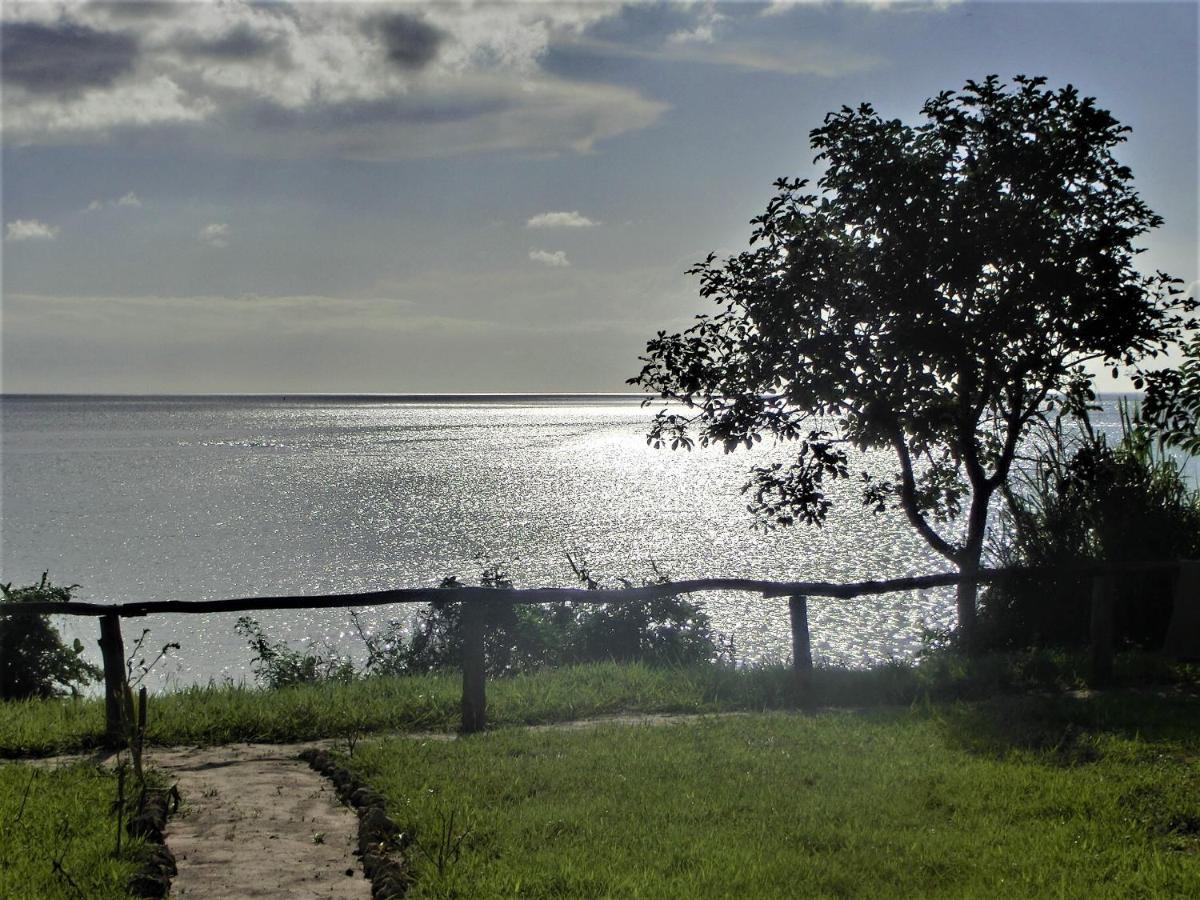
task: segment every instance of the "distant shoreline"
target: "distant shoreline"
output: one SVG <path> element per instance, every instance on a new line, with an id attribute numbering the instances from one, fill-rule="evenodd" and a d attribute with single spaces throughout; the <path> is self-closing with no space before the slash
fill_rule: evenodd
<path id="1" fill-rule="evenodd" d="M 123 393 L 48 393 L 0 392 L 0 401 L 128 401 L 179 402 L 199 401 L 336 402 L 359 402 L 456 403 L 522 401 L 539 400 L 549 402 L 573 401 L 637 401 L 654 396 L 638 393 L 574 392 L 486 393 L 211 393 L 149 394 Z"/>
<path id="2" fill-rule="evenodd" d="M 235 393 L 110 393 L 0 392 L 0 401 L 18 400 L 59 401 L 120 401 L 124 400 L 185 402 L 190 401 L 245 401 L 400 402 L 440 402 L 444 403 L 521 401 L 537 400 L 550 401 L 591 400 L 621 401 L 658 400 L 656 395 L 631 392 L 558 392 L 396 393 L 331 393 L 309 392 Z M 1097 398 L 1142 398 L 1144 391 L 1097 392 Z"/>

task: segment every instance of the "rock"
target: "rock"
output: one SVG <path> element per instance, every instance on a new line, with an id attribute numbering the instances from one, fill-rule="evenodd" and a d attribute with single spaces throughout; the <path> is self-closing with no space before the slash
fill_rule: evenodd
<path id="1" fill-rule="evenodd" d="M 385 803 L 383 796 L 377 792 L 367 787 L 363 787 L 356 790 L 351 794 L 350 799 L 351 804 L 358 808 L 383 807 Z"/>

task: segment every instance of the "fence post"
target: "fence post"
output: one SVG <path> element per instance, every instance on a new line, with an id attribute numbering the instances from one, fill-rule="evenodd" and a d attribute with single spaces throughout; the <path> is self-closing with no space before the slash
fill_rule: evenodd
<path id="1" fill-rule="evenodd" d="M 794 595 L 789 598 L 789 607 L 792 649 L 792 664 L 798 701 L 803 706 L 811 705 L 811 676 L 812 664 L 811 644 L 808 618 L 807 597 L 803 595 Z"/>
<path id="2" fill-rule="evenodd" d="M 126 686 L 125 656 L 119 616 L 111 613 L 100 616 L 100 637 L 99 644 L 102 656 L 105 687 L 105 707 L 106 715 L 105 744 L 111 747 L 119 745 L 124 735 L 123 721 Z"/>
<path id="3" fill-rule="evenodd" d="M 463 601 L 462 606 L 462 668 L 463 682 L 461 719 L 461 730 L 465 733 L 474 733 L 484 730 L 486 722 L 485 664 L 484 655 L 484 604 L 479 601 Z"/>
<path id="4" fill-rule="evenodd" d="M 1092 589 L 1090 635 L 1089 684 L 1094 687 L 1104 685 L 1111 681 L 1113 673 L 1115 629 L 1116 583 L 1113 574 L 1093 576 Z"/>

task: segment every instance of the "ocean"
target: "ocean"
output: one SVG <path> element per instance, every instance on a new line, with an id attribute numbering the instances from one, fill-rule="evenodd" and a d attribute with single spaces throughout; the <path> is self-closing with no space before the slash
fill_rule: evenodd
<path id="1" fill-rule="evenodd" d="M 0 400 L 0 580 L 30 584 L 46 571 L 55 583 L 78 584 L 77 598 L 97 602 L 345 592 L 436 585 L 449 574 L 471 584 L 488 560 L 502 563 L 518 587 L 574 585 L 565 553 L 581 554 L 601 581 L 638 580 L 656 567 L 672 577 L 735 576 L 776 579 L 859 580 L 949 570 L 896 512 L 876 514 L 862 507 L 853 481 L 834 487 L 835 506 L 825 526 L 756 531 L 740 490 L 750 466 L 784 457 L 786 449 L 767 446 L 726 454 L 716 448 L 674 452 L 649 448 L 644 437 L 652 411 L 625 395 L 363 396 L 7 396 Z M 913 655 L 923 630 L 952 625 L 952 591 L 940 588 L 850 601 L 814 598 L 809 605 L 816 660 L 854 666 Z M 237 614 L 152 617 L 124 622 L 127 644 L 149 627 L 148 647 L 177 639 L 183 646 L 153 675 L 154 686 L 251 679 L 249 650 L 233 630 Z M 785 602 L 748 595 L 698 595 L 717 631 L 732 639 L 739 662 L 784 661 L 790 652 Z M 320 640 L 359 657 L 363 648 L 345 610 L 257 613 L 267 635 L 300 645 Z M 96 657 L 94 619 L 71 619 L 61 625 Z M 851 469 L 890 473 L 895 466 L 887 452 L 855 457 Z M 411 607 L 367 609 L 364 621 L 410 620 Z M 1108 396 L 1099 424 L 1116 428 L 1116 398 Z"/>

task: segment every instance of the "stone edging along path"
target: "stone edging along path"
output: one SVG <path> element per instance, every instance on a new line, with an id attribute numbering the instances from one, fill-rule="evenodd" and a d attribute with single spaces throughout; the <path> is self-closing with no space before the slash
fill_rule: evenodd
<path id="1" fill-rule="evenodd" d="M 129 880 L 127 887 L 132 896 L 142 898 L 163 898 L 168 896 L 172 879 L 177 873 L 176 861 L 173 854 L 166 844 L 165 839 L 169 811 L 178 811 L 178 794 L 166 790 L 154 789 L 146 792 L 140 812 L 127 823 L 126 830 L 131 837 L 140 837 L 145 841 L 137 857 L 138 867 Z"/>
<path id="2" fill-rule="evenodd" d="M 341 767 L 326 750 L 313 748 L 303 751 L 299 754 L 312 768 L 332 781 L 339 797 L 358 811 L 358 856 L 365 874 L 371 883 L 373 900 L 383 900 L 403 896 L 412 880 L 403 852 L 408 840 L 397 824 L 387 816 L 385 799 L 351 772 Z"/>

